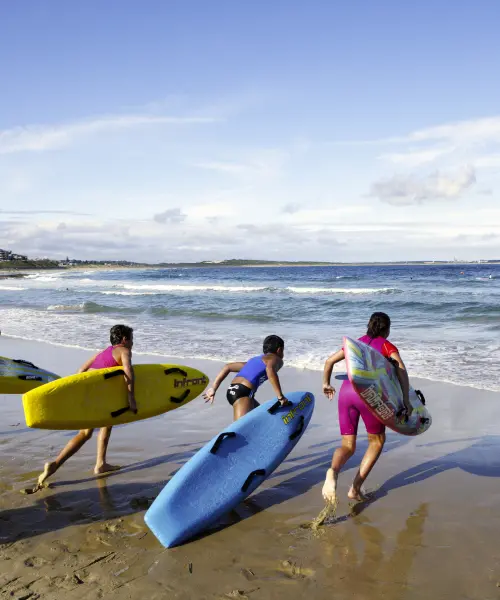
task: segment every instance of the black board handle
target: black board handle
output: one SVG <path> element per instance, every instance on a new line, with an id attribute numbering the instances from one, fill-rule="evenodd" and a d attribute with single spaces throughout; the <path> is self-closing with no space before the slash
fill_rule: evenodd
<path id="1" fill-rule="evenodd" d="M 234 432 L 224 432 L 219 435 L 209 453 L 216 454 L 222 443 L 226 438 L 231 438 L 236 437 L 236 433 Z"/>
<path id="2" fill-rule="evenodd" d="M 241 492 L 245 493 L 247 491 L 255 477 L 260 476 L 264 477 L 266 475 L 266 471 L 263 469 L 257 469 L 249 474 L 249 475 L 245 481 L 241 489 Z"/>
<path id="3" fill-rule="evenodd" d="M 177 367 L 172 367 L 174 368 L 169 368 L 164 370 L 164 374 L 167 375 L 177 373 L 185 377 L 187 377 L 187 372 Z"/>
<path id="4" fill-rule="evenodd" d="M 304 416 L 300 416 L 299 424 L 298 425 L 295 431 L 289 436 L 289 440 L 294 440 L 298 437 L 300 436 L 304 429 L 304 422 L 305 424 Z"/>
<path id="5" fill-rule="evenodd" d="M 111 412 L 112 413 L 110 413 L 113 418 L 120 416 L 129 410 L 130 410 L 130 407 L 128 406 L 121 408 Z"/>
<path id="6" fill-rule="evenodd" d="M 268 413 L 273 414 L 275 414 L 278 409 L 281 405 L 282 406 L 281 402 L 279 400 L 268 409 Z"/>
<path id="7" fill-rule="evenodd" d="M 13 359 L 13 362 L 19 364 L 30 367 L 36 369 L 38 369 L 38 367 L 32 363 L 28 361 L 21 359 Z"/>
<path id="8" fill-rule="evenodd" d="M 414 389 L 415 393 L 423 405 L 425 406 L 426 402 L 425 398 L 423 394 L 420 390 L 415 390 Z"/>
<path id="9" fill-rule="evenodd" d="M 181 404 L 189 396 L 191 392 L 191 390 L 185 390 L 183 394 L 180 397 L 170 396 L 170 401 L 177 404 Z"/>
<path id="10" fill-rule="evenodd" d="M 117 370 L 110 372 L 104 374 L 104 379 L 109 379 L 115 377 L 119 375 L 124 375 L 124 370 L 122 369 L 117 369 Z"/>

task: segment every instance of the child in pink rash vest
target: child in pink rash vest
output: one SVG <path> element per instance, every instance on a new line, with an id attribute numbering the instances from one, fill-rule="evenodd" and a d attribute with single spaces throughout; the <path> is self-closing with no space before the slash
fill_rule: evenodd
<path id="1" fill-rule="evenodd" d="M 325 482 L 322 492 L 324 500 L 333 503 L 336 499 L 337 479 L 342 468 L 355 452 L 358 426 L 360 416 L 363 421 L 368 435 L 368 447 L 348 494 L 349 499 L 358 501 L 365 500 L 361 487 L 380 456 L 385 442 L 385 427 L 372 413 L 356 392 L 348 379 L 342 383 L 338 399 L 338 414 L 342 445 L 334 451 L 331 467 L 327 472 Z M 367 334 L 358 340 L 371 346 L 397 365 L 397 372 L 403 393 L 403 400 L 405 404 L 407 415 L 411 413 L 412 409 L 409 399 L 409 381 L 407 371 L 396 346 L 387 340 L 390 333 L 390 319 L 387 314 L 380 312 L 372 313 L 368 326 Z M 329 357 L 325 363 L 323 378 L 323 392 L 331 401 L 336 391 L 330 384 L 333 366 L 346 358 L 342 349 Z"/>
<path id="2" fill-rule="evenodd" d="M 132 412 L 137 413 L 134 391 L 134 374 L 132 364 L 133 329 L 125 325 L 114 325 L 110 331 L 110 346 L 91 358 L 79 369 L 78 374 L 89 370 L 100 369 L 119 366 L 123 367 L 124 375 L 127 386 L 129 407 Z M 72 456 L 92 437 L 93 429 L 84 429 L 79 432 L 63 449 L 54 461 L 46 463 L 35 487 L 32 491 L 34 492 L 44 487 L 45 481 L 52 475 Z M 111 433 L 112 427 L 101 427 L 97 443 L 97 458 L 94 473 L 97 475 L 117 470 L 121 467 L 107 463 L 106 458 L 107 449 Z"/>

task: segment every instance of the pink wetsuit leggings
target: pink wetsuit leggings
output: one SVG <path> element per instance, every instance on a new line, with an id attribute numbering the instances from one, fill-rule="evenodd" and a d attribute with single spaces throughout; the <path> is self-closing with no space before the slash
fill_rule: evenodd
<path id="1" fill-rule="evenodd" d="M 360 415 L 364 423 L 368 434 L 381 434 L 385 432 L 385 427 L 371 412 L 362 399 L 358 395 L 349 381 L 344 381 L 339 392 L 338 403 L 338 413 L 341 435 L 357 435 L 358 426 Z"/>

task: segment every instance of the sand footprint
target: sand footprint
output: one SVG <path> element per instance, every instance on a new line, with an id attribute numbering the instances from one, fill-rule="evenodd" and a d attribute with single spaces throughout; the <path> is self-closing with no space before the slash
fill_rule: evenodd
<path id="1" fill-rule="evenodd" d="M 34 557 L 27 558 L 24 562 L 24 565 L 28 567 L 39 568 L 47 564 L 49 564 L 49 561 L 48 561 L 43 558 L 34 556 Z"/>
<path id="2" fill-rule="evenodd" d="M 289 560 L 283 561 L 280 569 L 283 574 L 287 577 L 291 579 L 303 579 L 314 576 L 315 572 L 314 570 L 297 564 Z"/>

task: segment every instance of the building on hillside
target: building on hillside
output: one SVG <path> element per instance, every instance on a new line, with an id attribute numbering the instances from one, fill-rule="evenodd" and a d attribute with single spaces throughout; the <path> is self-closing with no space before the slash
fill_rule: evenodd
<path id="1" fill-rule="evenodd" d="M 16 254 L 9 250 L 0 249 L 0 261 L 27 261 L 28 257 L 24 255 Z"/>

